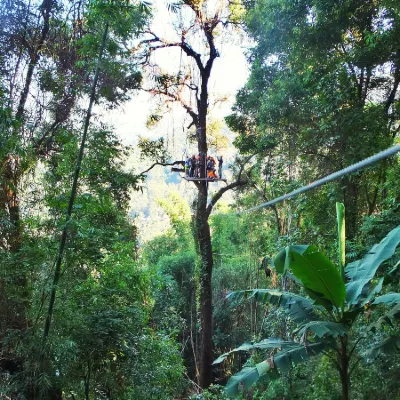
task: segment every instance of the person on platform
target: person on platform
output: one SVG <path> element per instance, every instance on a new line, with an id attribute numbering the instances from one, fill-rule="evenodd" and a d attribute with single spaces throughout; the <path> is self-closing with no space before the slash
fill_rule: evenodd
<path id="1" fill-rule="evenodd" d="M 191 162 L 191 158 L 189 157 L 187 157 L 185 163 L 184 167 L 185 171 L 185 176 L 189 177 L 189 174 Z"/>
<path id="2" fill-rule="evenodd" d="M 219 179 L 222 179 L 222 172 L 223 160 L 223 156 L 221 155 L 222 156 L 217 156 L 218 164 L 218 175 Z"/>
<path id="3" fill-rule="evenodd" d="M 208 157 L 207 166 L 207 178 L 210 179 L 217 179 L 216 171 L 215 166 L 216 165 L 215 160 L 213 157 Z"/>
<path id="4" fill-rule="evenodd" d="M 191 163 L 189 171 L 189 177 L 193 178 L 194 177 L 195 177 L 196 166 L 197 164 L 195 155 L 193 154 L 191 158 Z"/>

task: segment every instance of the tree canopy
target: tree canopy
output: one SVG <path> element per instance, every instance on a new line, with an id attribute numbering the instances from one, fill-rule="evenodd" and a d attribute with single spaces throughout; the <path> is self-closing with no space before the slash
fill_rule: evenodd
<path id="1" fill-rule="evenodd" d="M 256 207 L 399 143 L 400 5 L 394 0 L 286 0 L 145 2 L 129 0 L 1 1 L 0 12 L 0 398 L 33 400 L 86 399 L 222 400 L 230 398 L 261 400 L 305 399 L 342 400 L 396 399 L 399 392 L 399 310 L 400 222 L 399 158 L 397 154 L 301 195 L 262 208 Z M 217 93 L 215 82 L 229 79 L 245 82 L 237 93 Z M 246 82 L 238 67 L 225 56 L 244 52 L 249 71 Z M 122 109 L 126 114 L 130 137 L 123 136 Z M 215 179 L 218 167 L 210 157 L 220 158 L 219 179 Z M 173 120 L 172 137 L 166 119 Z"/>

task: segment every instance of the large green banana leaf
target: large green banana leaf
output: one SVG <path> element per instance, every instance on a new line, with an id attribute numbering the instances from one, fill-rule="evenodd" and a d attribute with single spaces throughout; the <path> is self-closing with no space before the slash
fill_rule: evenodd
<path id="1" fill-rule="evenodd" d="M 239 302 L 245 299 L 253 298 L 260 302 L 277 305 L 283 308 L 294 322 L 300 323 L 306 321 L 310 321 L 318 319 L 318 317 L 315 312 L 319 308 L 315 306 L 313 301 L 297 294 L 270 289 L 254 289 L 250 290 L 238 291 L 230 293 L 227 297 L 232 301 Z"/>
<path id="2" fill-rule="evenodd" d="M 367 350 L 364 354 L 365 357 L 375 358 L 377 356 L 381 354 L 391 355 L 392 354 L 400 351 L 400 336 L 389 336 L 376 345 Z"/>
<path id="3" fill-rule="evenodd" d="M 270 379 L 275 379 L 279 377 L 281 373 L 287 373 L 293 365 L 307 360 L 311 357 L 318 355 L 325 349 L 326 345 L 324 342 L 313 343 L 308 345 L 303 345 L 293 342 L 292 345 L 282 350 L 272 357 L 253 367 L 247 367 L 243 369 L 237 374 L 231 377 L 225 387 L 225 391 L 228 396 L 233 397 L 238 395 L 242 387 L 248 389 L 263 376 L 266 376 Z"/>
<path id="4" fill-rule="evenodd" d="M 377 294 L 381 291 L 383 286 L 384 278 L 380 278 L 377 284 L 370 292 L 365 299 L 361 304 L 363 306 L 365 305 L 374 299 L 376 295 Z"/>
<path id="5" fill-rule="evenodd" d="M 359 298 L 364 288 L 373 278 L 377 270 L 382 263 L 392 257 L 400 241 L 400 227 L 397 227 L 390 232 L 380 243 L 373 246 L 363 259 L 355 261 L 347 265 L 345 270 L 347 278 L 350 280 L 346 286 L 346 300 L 349 305 L 357 304 L 359 302 Z"/>
<path id="6" fill-rule="evenodd" d="M 348 329 L 343 325 L 341 323 L 337 323 L 328 321 L 311 321 L 299 329 L 297 335 L 300 336 L 306 335 L 310 333 L 314 333 L 316 337 L 323 338 L 321 337 L 327 336 L 334 337 L 346 335 L 348 333 Z"/>
<path id="7" fill-rule="evenodd" d="M 264 350 L 270 348 L 286 348 L 292 346 L 297 346 L 297 344 L 291 341 L 285 341 L 279 338 L 269 338 L 253 344 L 249 343 L 245 343 L 238 347 L 230 351 L 223 354 L 214 361 L 212 365 L 218 364 L 225 360 L 227 357 L 233 353 L 244 351 L 248 351 L 257 349 Z"/>
<path id="8" fill-rule="evenodd" d="M 299 344 L 295 347 L 292 347 L 283 349 L 273 357 L 274 365 L 280 373 L 286 373 L 291 369 L 293 365 L 306 361 L 311 357 L 319 354 L 327 347 L 327 342 L 316 342 L 318 343 L 304 344 Z"/>
<path id="9" fill-rule="evenodd" d="M 391 305 L 400 303 L 400 293 L 387 293 L 387 294 L 377 297 L 373 303 L 371 304 L 382 304 Z"/>
<path id="10" fill-rule="evenodd" d="M 314 312 L 316 309 L 316 307 L 312 308 L 305 307 L 302 303 L 296 303 L 291 305 L 285 310 L 291 320 L 298 324 L 318 319 L 318 315 Z"/>
<path id="11" fill-rule="evenodd" d="M 268 361 L 264 361 L 257 364 L 253 367 L 247 367 L 243 368 L 240 372 L 231 377 L 225 387 L 225 392 L 227 396 L 232 397 L 236 397 L 242 389 L 249 389 L 253 385 L 263 376 L 267 376 L 270 380 L 279 378 L 279 375 L 276 370 L 271 370 L 271 366 Z"/>
<path id="12" fill-rule="evenodd" d="M 400 259 L 395 265 L 388 273 L 387 275 L 390 276 L 394 274 L 400 267 Z"/>
<path id="13" fill-rule="evenodd" d="M 330 260 L 314 246 L 300 245 L 293 245 L 287 247 L 276 256 L 274 260 L 274 265 L 278 272 L 284 272 L 290 269 L 293 274 L 301 281 L 305 288 L 309 289 L 318 294 L 338 308 L 342 306 L 345 296 L 345 286 L 338 270 Z"/>
<path id="14" fill-rule="evenodd" d="M 389 312 L 382 316 L 376 321 L 373 323 L 369 325 L 368 330 L 370 330 L 374 331 L 380 329 L 383 324 L 388 324 L 389 326 L 393 326 L 392 323 L 393 320 L 397 320 L 400 319 L 400 304 L 396 304 Z"/>
<path id="15" fill-rule="evenodd" d="M 301 296 L 294 293 L 276 290 L 274 289 L 251 289 L 249 290 L 244 290 L 232 292 L 227 295 L 227 298 L 232 301 L 240 302 L 244 299 L 248 299 L 253 298 L 260 302 L 278 305 L 285 307 L 288 304 L 300 303 L 308 308 L 313 308 L 313 301 Z"/>
<path id="16" fill-rule="evenodd" d="M 285 274 L 290 268 L 290 258 L 288 258 L 288 250 L 293 251 L 302 254 L 307 251 L 310 252 L 318 252 L 318 247 L 311 245 L 290 245 L 279 252 L 274 258 L 272 263 L 276 270 L 280 274 Z"/>
<path id="17" fill-rule="evenodd" d="M 330 301 L 326 299 L 319 293 L 315 292 L 312 290 L 308 288 L 305 288 L 305 291 L 310 298 L 314 301 L 315 305 L 321 306 L 327 310 L 329 310 L 329 311 L 333 309 L 333 305 Z"/>

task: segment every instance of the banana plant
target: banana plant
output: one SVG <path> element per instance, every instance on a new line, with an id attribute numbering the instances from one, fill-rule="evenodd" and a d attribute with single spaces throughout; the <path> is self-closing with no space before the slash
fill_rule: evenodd
<path id="1" fill-rule="evenodd" d="M 268 338 L 256 343 L 247 343 L 220 356 L 213 364 L 221 363 L 234 352 L 269 349 L 270 357 L 252 367 L 246 367 L 230 378 L 225 388 L 226 394 L 231 397 L 237 396 L 243 388 L 247 389 L 255 383 L 263 376 L 267 379 L 275 379 L 288 372 L 294 364 L 306 361 L 312 357 L 322 353 L 331 358 L 339 373 L 342 385 L 342 399 L 348 400 L 349 396 L 351 375 L 358 362 L 353 360 L 358 342 L 365 337 L 368 332 L 374 332 L 384 324 L 400 318 L 400 293 L 389 293 L 379 295 L 384 288 L 385 277 L 381 277 L 376 284 L 372 284 L 379 267 L 393 256 L 400 241 L 400 226 L 392 230 L 380 243 L 373 246 L 362 259 L 344 265 L 344 218 L 343 205 L 338 206 L 339 265 L 335 266 L 317 247 L 310 245 L 290 245 L 278 253 L 274 258 L 272 264 L 277 273 L 290 278 L 297 284 L 301 286 L 306 296 L 288 292 L 269 289 L 258 289 L 233 292 L 228 295 L 229 299 L 236 302 L 252 298 L 259 302 L 277 305 L 284 310 L 297 327 L 292 334 L 293 340 L 288 341 L 275 338 Z M 357 332 L 352 332 L 352 341 L 349 337 L 352 327 L 359 316 L 382 304 L 392 308 L 376 322 L 366 327 L 363 336 L 355 337 Z M 389 336 L 359 356 L 370 359 L 382 353 L 390 353 L 400 350 L 400 336 Z M 390 271 L 391 275 L 399 266 L 400 262 Z"/>

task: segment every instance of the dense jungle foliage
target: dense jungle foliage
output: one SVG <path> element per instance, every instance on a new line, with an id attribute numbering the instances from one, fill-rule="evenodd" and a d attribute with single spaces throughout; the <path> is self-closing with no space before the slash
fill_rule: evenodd
<path id="1" fill-rule="evenodd" d="M 175 399 L 210 400 L 239 399 L 400 400 L 400 164 L 398 154 L 301 195 L 251 212 L 240 213 L 400 143 L 400 3 L 395 0 L 258 0 L 153 2 L 122 0 L 0 0 L 0 399 Z M 232 151 L 223 168 L 229 182 L 207 184 L 204 174 L 183 188 L 159 181 L 163 195 L 151 200 L 151 170 L 182 166 L 163 137 L 156 140 L 136 137 L 137 149 L 127 146 L 107 116 L 113 110 L 127 106 L 134 126 L 138 118 L 129 107 L 132 97 L 144 92 L 157 100 L 148 106 L 149 127 L 161 123 L 164 115 L 174 112 L 171 103 L 179 104 L 190 120 L 183 120 L 185 140 L 196 146 L 203 166 L 207 152 Z M 215 64 L 235 39 L 245 45 L 250 74 L 224 123 L 213 119 L 211 103 L 219 103 L 210 83 Z M 149 201 L 154 199 L 164 218 L 162 232 L 132 216 L 137 202 L 146 205 L 147 215 L 155 212 Z M 166 72 L 155 54 L 173 48 L 180 69 Z M 162 37 L 154 24 L 161 4 L 175 37 Z"/>

